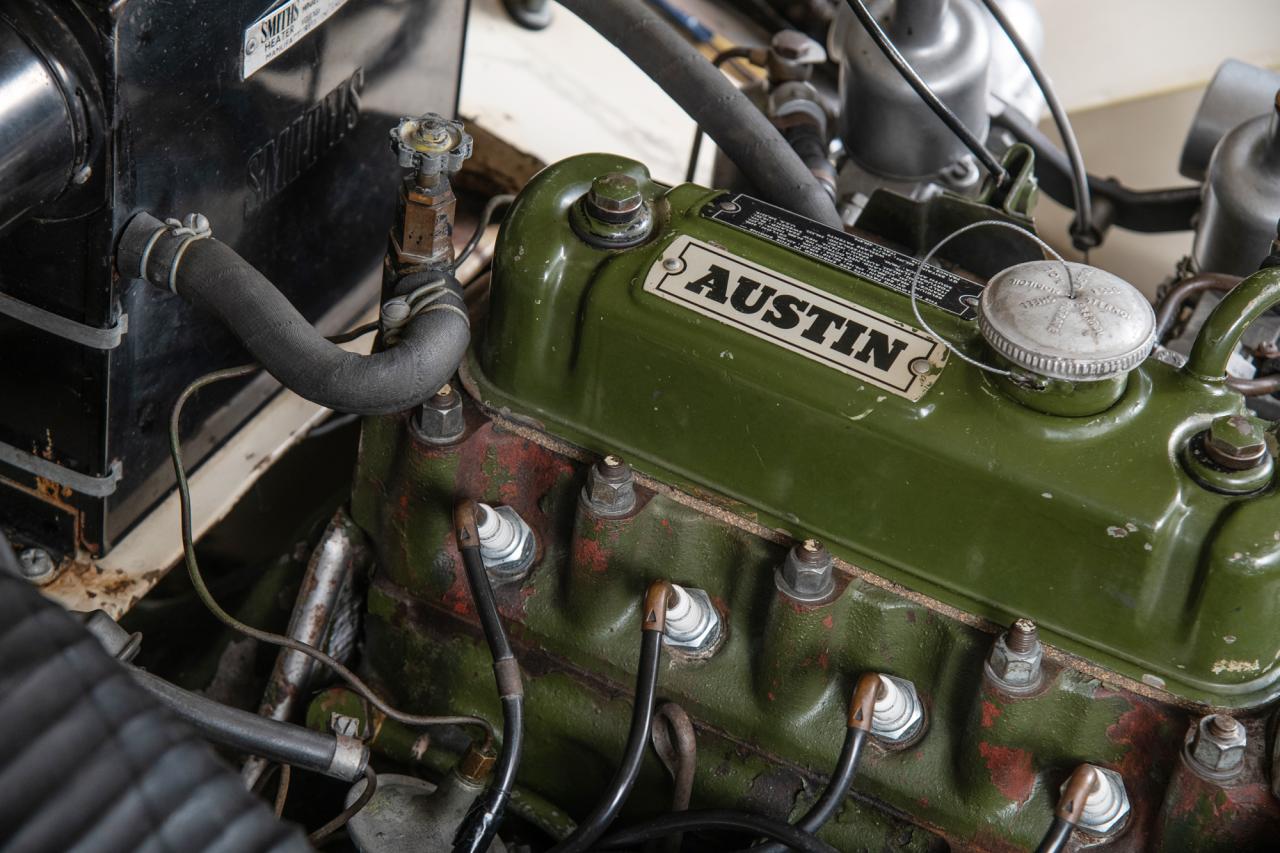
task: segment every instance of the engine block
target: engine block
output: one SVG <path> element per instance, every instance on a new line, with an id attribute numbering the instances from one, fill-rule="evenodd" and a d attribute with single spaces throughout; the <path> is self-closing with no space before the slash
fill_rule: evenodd
<path id="1" fill-rule="evenodd" d="M 656 577 L 708 592 L 723 624 L 720 642 L 701 655 L 668 654 L 659 697 L 685 708 L 699 732 L 694 805 L 741 805 L 788 817 L 802 812 L 840 747 L 847 697 L 860 672 L 881 671 L 913 682 L 927 714 L 919 737 L 868 753 L 852 799 L 822 835 L 843 848 L 1022 850 L 1034 847 L 1050 821 L 1059 786 L 1081 761 L 1120 773 L 1133 809 L 1110 849 L 1234 849 L 1280 830 L 1280 810 L 1268 790 L 1265 720 L 1248 712 L 1275 698 L 1280 642 L 1275 632 L 1280 545 L 1276 497 L 1269 482 L 1244 495 L 1206 488 L 1186 460 L 1197 436 L 1214 418 L 1245 413 L 1239 395 L 1153 358 L 1131 371 L 1099 414 L 1067 414 L 1080 400 L 1038 399 L 951 356 L 918 325 L 903 289 L 901 257 L 872 243 L 834 243 L 751 202 L 691 185 L 661 187 L 635 162 L 591 154 L 547 168 L 517 199 L 500 233 L 486 325 L 462 373 L 464 426 L 455 441 L 424 440 L 414 414 L 365 419 L 352 509 L 374 542 L 380 564 L 369 594 L 368 665 L 414 707 L 498 715 L 484 649 L 454 543 L 450 509 L 462 497 L 510 507 L 533 528 L 538 550 L 531 573 L 497 590 L 525 674 L 530 733 L 520 783 L 564 808 L 584 810 L 609 776 L 626 733 L 642 591 Z M 1183 755 L 1198 716 L 1217 707 L 1237 709 L 1247 740 L 1242 770 L 1228 783 L 1197 775 Z M 987 664 L 995 632 L 1020 616 L 1034 620 L 1045 643 L 1041 682 L 1018 696 L 992 682 Z M 981 348 L 971 305 L 981 285 L 938 269 L 922 278 L 920 309 L 939 333 L 974 354 Z M 622 173 L 638 181 L 652 217 L 646 232 L 620 235 L 583 226 L 580 204 L 596 177 Z M 794 543 L 819 538 L 836 557 L 832 594 L 801 601 L 777 577 Z M 591 464 L 611 453 L 634 465 L 635 505 L 618 517 L 596 511 L 584 490 Z M 671 791 L 658 758 L 650 756 L 628 809 L 639 815 L 666 810 Z"/>

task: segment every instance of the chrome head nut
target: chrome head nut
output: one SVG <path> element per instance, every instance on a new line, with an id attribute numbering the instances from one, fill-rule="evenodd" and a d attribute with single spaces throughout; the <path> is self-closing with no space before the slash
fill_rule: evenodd
<path id="1" fill-rule="evenodd" d="M 447 384 L 429 400 L 421 405 L 412 420 L 414 431 L 419 438 L 428 443 L 436 445 L 445 445 L 455 443 L 465 432 L 465 421 L 461 397 L 451 385 Z"/>
<path id="2" fill-rule="evenodd" d="M 636 502 L 633 473 L 629 465 L 616 455 L 609 455 L 590 467 L 588 481 L 582 493 L 583 503 L 592 514 L 605 518 L 616 518 L 626 516 L 635 508 Z"/>
<path id="3" fill-rule="evenodd" d="M 689 589 L 671 584 L 672 597 L 667 610 L 664 634 L 664 643 L 667 647 L 688 657 L 700 658 L 709 657 L 718 649 L 723 633 L 720 615 L 706 591 L 701 589 Z"/>
<path id="4" fill-rule="evenodd" d="M 820 602 L 830 597 L 835 588 L 834 573 L 834 558 L 817 539 L 806 539 L 789 550 L 783 564 L 776 572 L 775 579 L 777 588 L 792 599 L 808 603 Z"/>
<path id="5" fill-rule="evenodd" d="M 910 681 L 892 676 L 880 674 L 881 686 L 875 702 L 872 718 L 871 734 L 888 745 L 899 745 L 911 742 L 920 734 L 924 721 L 924 707 L 915 688 Z"/>
<path id="6" fill-rule="evenodd" d="M 984 672 L 995 687 L 1005 693 L 1017 695 L 1033 692 L 1041 686 L 1042 676 L 1043 648 L 1038 638 L 1036 627 L 1030 620 L 1018 619 L 1008 631 L 998 636 L 984 666 Z"/>
<path id="7" fill-rule="evenodd" d="M 1096 766 L 1091 766 L 1095 773 L 1096 783 L 1087 796 L 1078 825 L 1080 829 L 1095 835 L 1108 835 L 1120 830 L 1132 809 L 1130 804 L 1122 777 L 1115 770 Z M 1067 784 L 1065 781 L 1060 790 L 1065 789 Z"/>
<path id="8" fill-rule="evenodd" d="M 1213 781 L 1224 781 L 1234 778 L 1242 771 L 1247 743 L 1247 736 L 1244 726 L 1227 714 L 1213 714 L 1202 717 L 1189 728 L 1184 744 L 1184 755 L 1189 766 L 1199 775 Z"/>

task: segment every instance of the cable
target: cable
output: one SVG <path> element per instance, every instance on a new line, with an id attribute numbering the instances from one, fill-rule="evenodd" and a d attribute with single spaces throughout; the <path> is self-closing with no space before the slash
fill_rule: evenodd
<path id="1" fill-rule="evenodd" d="M 185 562 L 195 592 L 206 608 L 221 622 L 237 632 L 266 644 L 289 649 L 307 655 L 333 671 L 357 693 L 388 717 L 409 726 L 470 725 L 483 729 L 486 747 L 493 739 L 493 726 L 481 717 L 463 715 L 439 716 L 414 715 L 400 711 L 383 700 L 351 670 L 321 650 L 288 637 L 249 626 L 225 611 L 212 595 L 201 573 L 195 553 L 190 488 L 181 457 L 179 425 L 182 411 L 188 399 L 201 389 L 219 381 L 246 376 L 260 369 L 256 363 L 211 372 L 194 380 L 181 393 L 172 410 L 169 426 L 169 448 L 175 475 L 180 506 L 180 529 Z"/>
<path id="2" fill-rule="evenodd" d="M 850 698 L 846 734 L 836 766 L 825 789 L 816 802 L 795 825 L 797 829 L 814 834 L 833 817 L 848 795 L 855 777 L 864 745 L 870 733 L 876 698 L 881 688 L 881 679 L 878 673 L 864 673 L 860 678 Z M 776 843 L 753 848 L 752 853 L 785 853 L 786 847 Z"/>
<path id="3" fill-rule="evenodd" d="M 1065 847 L 1075 827 L 1068 821 L 1060 817 L 1055 817 L 1044 838 L 1036 849 L 1036 853 L 1060 853 Z"/>
<path id="4" fill-rule="evenodd" d="M 995 0 L 981 0 L 1009 39 L 1027 67 L 1046 101 L 1062 140 L 1071 166 L 1074 206 L 1076 217 L 1070 229 L 1075 249 L 1085 252 L 1101 243 L 1101 234 L 1094 226 L 1088 175 L 1074 130 L 1050 80 L 1042 69 L 1033 53 Z"/>
<path id="5" fill-rule="evenodd" d="M 481 556 L 475 502 L 463 501 L 454 511 L 455 532 L 472 598 L 493 660 L 493 669 L 503 710 L 503 744 L 495 767 L 493 779 L 483 797 L 478 799 L 458 830 L 454 840 L 454 853 L 485 853 L 493 842 L 515 782 L 523 747 L 523 690 L 520 672 L 499 614 L 490 581 Z"/>
<path id="6" fill-rule="evenodd" d="M 605 850 L 635 847 L 647 841 L 665 836 L 671 833 L 713 830 L 728 830 L 765 836 L 801 853 L 838 853 L 835 848 L 812 835 L 782 822 L 751 813 L 725 809 L 692 811 L 665 815 L 645 821 L 611 834 L 602 840 L 594 849 Z"/>
<path id="7" fill-rule="evenodd" d="M 287 764 L 280 764 L 279 779 L 274 802 L 274 814 L 277 819 L 282 817 L 288 794 L 291 777 L 291 766 Z"/>
<path id="8" fill-rule="evenodd" d="M 699 124 L 695 128 L 694 138 L 685 178 L 686 183 L 693 183 L 702 145 L 704 133 Z M 719 52 L 711 60 L 714 67 L 718 68 L 726 62 L 736 58 L 742 58 L 751 60 L 752 49 L 741 46 L 735 46 Z"/>
<path id="9" fill-rule="evenodd" d="M 1156 341 L 1162 341 L 1174 324 L 1183 303 L 1192 296 L 1210 290 L 1225 293 L 1234 288 L 1243 279 L 1239 277 L 1220 273 L 1203 273 L 1194 275 L 1179 282 L 1166 293 L 1156 306 Z"/>
<path id="10" fill-rule="evenodd" d="M 358 813 L 363 809 L 374 796 L 377 786 L 377 776 L 371 767 L 366 767 L 365 772 L 366 783 L 357 799 L 349 806 L 328 822 L 310 834 L 307 839 L 312 846 L 316 846 L 343 827 Z"/>
<path id="11" fill-rule="evenodd" d="M 649 586 L 642 605 L 641 649 L 630 729 L 622 761 L 604 795 L 589 815 L 578 826 L 570 836 L 551 849 L 548 853 L 583 853 L 596 848 L 594 844 L 609 827 L 621 809 L 635 783 L 650 738 L 668 600 L 671 594 L 671 584 L 660 579 Z"/>
<path id="12" fill-rule="evenodd" d="M 943 103 L 900 53 L 861 0 L 846 0 L 846 3 L 885 57 L 935 114 L 962 142 L 993 177 L 997 186 L 1003 186 L 1008 180 L 1009 175 L 990 150 L 967 129 L 951 109 Z"/>
<path id="13" fill-rule="evenodd" d="M 516 199 L 514 194 L 499 194 L 490 198 L 483 209 L 475 230 L 463 248 L 456 257 L 450 266 L 451 271 L 456 272 L 479 244 L 492 219 L 494 214 L 499 207 L 512 203 Z"/>

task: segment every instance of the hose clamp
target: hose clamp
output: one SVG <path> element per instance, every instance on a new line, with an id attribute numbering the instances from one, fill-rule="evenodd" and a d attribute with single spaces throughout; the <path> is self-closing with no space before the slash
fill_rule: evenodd
<path id="1" fill-rule="evenodd" d="M 363 774 L 369 759 L 369 751 L 363 742 L 356 738 L 344 735 L 335 735 L 335 749 L 328 768 L 325 772 L 330 777 L 350 782 L 359 779 Z"/>
<path id="2" fill-rule="evenodd" d="M 192 243 L 210 238 L 212 234 L 211 225 L 207 217 L 199 213 L 192 213 L 187 216 L 183 222 L 173 219 L 166 220 L 166 224 L 171 230 L 171 236 L 184 238 L 182 242 L 177 249 L 170 267 L 167 281 L 169 290 L 176 295 L 176 273 L 181 260 L 185 252 Z"/>

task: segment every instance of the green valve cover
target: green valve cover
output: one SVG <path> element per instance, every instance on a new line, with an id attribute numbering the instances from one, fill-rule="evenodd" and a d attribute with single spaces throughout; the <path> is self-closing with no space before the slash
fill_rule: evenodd
<path id="1" fill-rule="evenodd" d="M 547 168 L 521 193 L 503 225 L 495 258 L 488 319 L 467 371 L 485 403 L 595 452 L 620 452 L 639 470 L 794 537 L 817 536 L 844 559 L 950 606 L 1002 623 L 1024 616 L 1035 620 L 1047 642 L 1184 700 L 1222 706 L 1253 706 L 1275 696 L 1280 651 L 1280 502 L 1267 481 L 1250 496 L 1230 496 L 1201 485 L 1183 460 L 1189 445 L 1218 416 L 1245 413 L 1242 398 L 1219 382 L 1150 358 L 1127 375 L 1115 401 L 1097 415 L 1065 416 L 1072 394 L 1089 403 L 1090 386 L 1056 382 L 1040 392 L 1014 387 L 953 356 L 918 326 L 903 288 L 913 266 L 903 256 L 835 235 L 757 202 L 686 185 L 670 189 L 652 182 L 641 164 L 605 155 L 586 155 Z M 651 208 L 652 232 L 628 248 L 604 247 L 599 235 L 583 230 L 578 205 L 594 177 L 620 171 L 636 177 Z M 974 321 L 977 285 L 932 268 L 920 279 L 920 309 L 929 324 L 967 353 L 991 361 Z"/>

